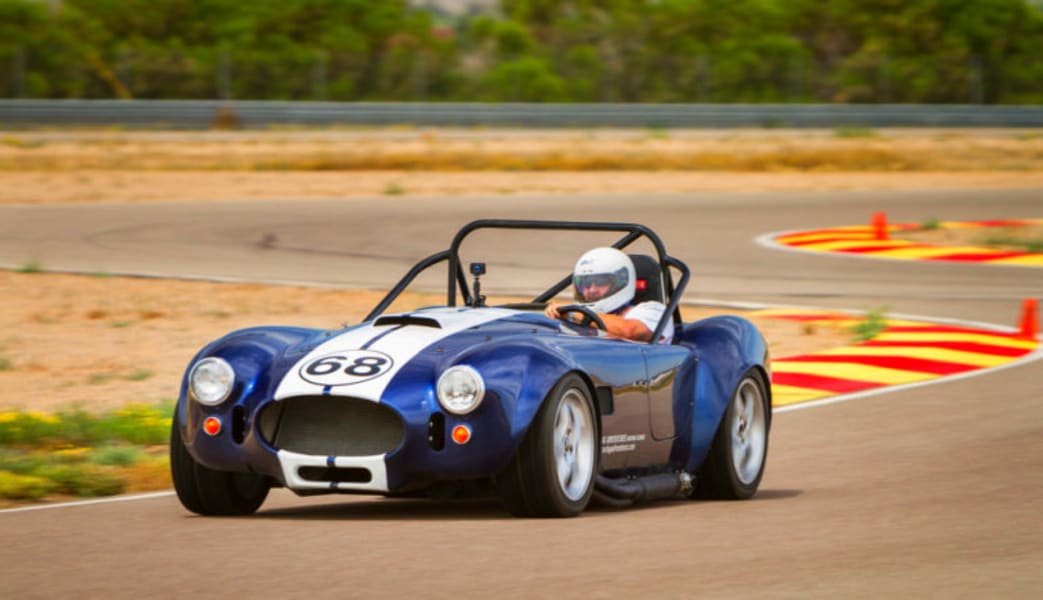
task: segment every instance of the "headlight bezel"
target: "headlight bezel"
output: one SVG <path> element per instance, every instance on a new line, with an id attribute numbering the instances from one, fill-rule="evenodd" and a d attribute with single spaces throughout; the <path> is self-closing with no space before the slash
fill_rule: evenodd
<path id="1" fill-rule="evenodd" d="M 231 394 L 236 382 L 235 371 L 227 361 L 219 357 L 211 356 L 197 361 L 190 370 L 188 378 L 188 386 L 190 395 L 196 402 L 205 406 L 218 406 L 227 400 Z M 210 382 L 201 382 L 197 380 L 197 376 L 205 375 L 203 369 L 216 369 L 216 373 L 212 371 L 212 376 L 223 377 L 224 381 L 211 380 Z M 200 388 L 206 383 L 223 385 L 223 389 L 219 389 L 213 392 L 208 392 Z"/>
<path id="2" fill-rule="evenodd" d="M 468 365 L 455 365 L 442 372 L 436 383 L 435 394 L 441 407 L 449 413 L 460 416 L 472 413 L 482 404 L 486 390 L 484 379 L 476 369 Z M 473 389 L 473 399 L 463 406 L 454 402 L 452 398 L 447 397 L 448 391 L 443 385 L 451 385 L 450 378 L 456 378 L 461 376 L 466 378 L 465 382 L 470 384 Z"/>

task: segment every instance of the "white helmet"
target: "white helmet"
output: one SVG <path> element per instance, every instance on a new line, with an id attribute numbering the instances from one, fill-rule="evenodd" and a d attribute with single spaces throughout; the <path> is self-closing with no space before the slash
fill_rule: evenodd
<path id="1" fill-rule="evenodd" d="M 627 305 L 633 300 L 635 293 L 635 271 L 632 260 L 619 250 L 607 246 L 590 250 L 581 256 L 574 267 L 573 280 L 576 301 L 584 304 L 598 313 L 610 313 Z"/>

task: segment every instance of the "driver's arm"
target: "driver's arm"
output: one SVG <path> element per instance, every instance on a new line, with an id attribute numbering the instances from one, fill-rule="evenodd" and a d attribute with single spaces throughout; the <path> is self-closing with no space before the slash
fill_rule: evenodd
<path id="1" fill-rule="evenodd" d="M 611 314 L 599 313 L 599 316 L 605 324 L 607 333 L 612 336 L 638 341 L 646 342 L 650 340 L 653 332 L 642 322 L 636 319 L 627 319 L 623 317 Z"/>
<path id="2" fill-rule="evenodd" d="M 650 341 L 653 332 L 641 321 L 634 319 L 628 319 L 615 315 L 604 313 L 597 313 L 605 324 L 607 333 L 611 336 L 638 341 Z M 562 304 L 551 302 L 545 306 L 545 315 L 551 318 L 558 319 L 563 318 L 558 309 Z"/>

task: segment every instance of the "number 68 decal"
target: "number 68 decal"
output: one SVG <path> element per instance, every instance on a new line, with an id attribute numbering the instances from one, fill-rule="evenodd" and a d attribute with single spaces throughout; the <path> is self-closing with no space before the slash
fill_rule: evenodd
<path id="1" fill-rule="evenodd" d="M 383 353 L 369 350 L 349 350 L 325 355 L 312 360 L 300 368 L 300 376 L 307 381 L 321 386 L 335 386 L 359 383 L 379 376 L 389 370 L 393 364 L 391 357 Z"/>

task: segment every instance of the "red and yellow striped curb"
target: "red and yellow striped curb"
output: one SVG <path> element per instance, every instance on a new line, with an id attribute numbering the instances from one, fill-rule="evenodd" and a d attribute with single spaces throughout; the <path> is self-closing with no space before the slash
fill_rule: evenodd
<path id="1" fill-rule="evenodd" d="M 817 230 L 785 233 L 775 237 L 774 242 L 791 248 L 810 251 L 831 252 L 888 259 L 963 262 L 1043 267 L 1043 253 L 1019 251 L 1008 251 L 972 246 L 940 246 L 898 239 L 879 239 L 889 237 L 879 233 L 900 231 L 921 230 L 923 226 L 915 224 L 881 224 L 848 226 Z M 942 222 L 937 225 L 942 229 L 954 229 L 1043 225 L 1043 219 L 1018 219 L 1009 220 Z"/>
<path id="2" fill-rule="evenodd" d="M 947 325 L 918 321 L 887 319 L 885 329 L 871 340 L 837 348 L 800 355 L 772 359 L 772 389 L 774 406 L 779 407 L 888 386 L 916 383 L 998 366 L 1015 361 L 1031 353 L 1040 346 L 1039 340 L 1023 333 L 1005 333 L 976 327 Z M 842 313 L 808 309 L 769 309 L 753 313 L 760 316 L 842 327 L 853 325 L 863 318 Z"/>

